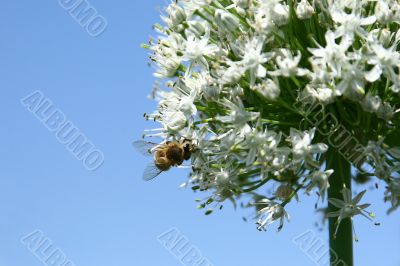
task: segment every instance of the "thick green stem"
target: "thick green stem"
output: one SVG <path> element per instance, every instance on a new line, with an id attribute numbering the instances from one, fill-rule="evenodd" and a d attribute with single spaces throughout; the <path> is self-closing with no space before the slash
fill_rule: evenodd
<path id="1" fill-rule="evenodd" d="M 353 266 L 353 247 L 352 222 L 350 218 L 345 218 L 340 224 L 335 239 L 334 232 L 335 234 L 337 217 L 329 218 L 329 232 L 330 256 L 331 266 L 336 265 L 342 265 Z M 329 178 L 330 187 L 328 190 L 328 198 L 334 198 L 343 199 L 341 191 L 344 186 L 351 190 L 351 168 L 350 164 L 337 150 L 330 148 L 327 153 L 327 158 L 326 165 L 327 169 L 333 169 L 334 173 Z M 328 212 L 338 211 L 336 207 L 328 203 Z"/>

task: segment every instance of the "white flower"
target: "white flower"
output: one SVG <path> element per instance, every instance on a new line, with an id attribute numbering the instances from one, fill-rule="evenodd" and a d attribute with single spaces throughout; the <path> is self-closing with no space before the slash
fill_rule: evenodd
<path id="1" fill-rule="evenodd" d="M 365 217 L 371 221 L 374 216 L 374 214 L 366 211 L 365 209 L 371 205 L 369 204 L 364 204 L 358 205 L 358 204 L 365 193 L 366 189 L 358 194 L 352 199 L 351 191 L 347 188 L 343 188 L 342 191 L 343 199 L 330 198 L 328 199 L 329 203 L 338 208 L 338 211 L 331 212 L 327 214 L 327 217 L 337 217 L 336 228 L 334 233 L 334 237 L 336 237 L 337 232 L 341 222 L 343 219 L 348 218 L 352 219 L 356 215 L 361 215 Z M 356 241 L 359 240 L 355 236 Z"/>
<path id="2" fill-rule="evenodd" d="M 257 212 L 259 213 L 257 213 L 259 217 L 257 224 L 257 229 L 261 231 L 267 229 L 267 227 L 275 221 L 279 219 L 280 223 L 278 229 L 278 231 L 282 229 L 284 220 L 286 218 L 289 222 L 289 216 L 282 206 L 282 205 L 268 199 L 265 198 L 254 204 L 257 204 L 268 205 Z"/>
<path id="3" fill-rule="evenodd" d="M 362 99 L 365 93 L 364 87 L 365 81 L 364 82 L 365 73 L 360 69 L 360 65 L 357 61 L 352 63 L 348 62 L 347 63 L 343 63 L 342 68 L 341 78 L 340 82 L 336 85 L 335 90 L 335 95 L 339 96 L 344 95 L 349 98 L 358 101 Z"/>
<path id="4" fill-rule="evenodd" d="M 194 62 L 198 62 L 207 69 L 208 67 L 208 63 L 204 56 L 212 56 L 220 49 L 214 44 L 209 44 L 209 34 L 206 34 L 206 35 L 200 38 L 200 39 L 193 35 L 194 36 L 189 36 L 186 45 L 186 49 L 184 53 L 183 58 L 185 60 L 190 60 Z"/>
<path id="5" fill-rule="evenodd" d="M 306 98 L 309 96 L 310 96 L 314 99 L 315 99 L 325 104 L 327 104 L 333 102 L 335 98 L 334 92 L 332 89 L 325 87 L 320 87 L 314 88 L 310 85 L 307 85 L 303 91 L 302 92 L 302 98 Z"/>
<path id="6" fill-rule="evenodd" d="M 161 39 L 159 43 L 151 47 L 151 49 L 154 53 L 154 55 L 150 57 L 157 64 L 158 68 L 154 75 L 159 78 L 164 78 L 171 77 L 175 75 L 178 69 L 181 64 L 181 57 L 177 54 L 181 52 L 181 50 L 183 45 L 185 41 L 181 35 L 176 34 L 172 33 L 168 37 Z"/>
<path id="7" fill-rule="evenodd" d="M 257 91 L 260 94 L 267 99 L 272 101 L 278 98 L 280 94 L 280 91 L 279 84 L 277 84 L 277 81 L 274 81 L 270 79 L 263 80 L 263 82 L 259 83 L 258 83 L 250 89 Z"/>
<path id="8" fill-rule="evenodd" d="M 236 83 L 241 77 L 245 71 L 244 67 L 243 67 L 238 63 L 231 61 L 226 63 L 230 66 L 227 68 L 223 68 L 219 69 L 221 77 L 222 78 L 218 81 L 222 84 L 229 84 Z"/>
<path id="9" fill-rule="evenodd" d="M 260 35 L 262 34 L 267 35 L 268 35 L 274 30 L 276 26 L 275 25 L 272 21 L 269 15 L 270 14 L 266 15 L 266 13 L 261 10 L 257 10 L 259 11 L 254 13 L 254 22 L 247 19 L 248 23 L 254 28 L 256 33 Z"/>
<path id="10" fill-rule="evenodd" d="M 330 187 L 329 182 L 329 178 L 335 170 L 330 169 L 323 172 L 319 171 L 317 171 L 313 172 L 308 178 L 311 180 L 311 184 L 307 187 L 306 192 L 308 195 L 314 187 L 318 187 L 319 191 L 319 196 L 323 203 L 325 196 L 325 194 L 328 188 Z"/>
<path id="11" fill-rule="evenodd" d="M 397 1 L 387 0 L 378 0 L 375 6 L 375 12 L 374 12 L 377 19 L 380 23 L 385 24 L 391 23 L 392 21 L 399 18 L 398 9 L 399 11 L 399 4 Z M 397 15 L 396 13 L 397 10 Z"/>
<path id="12" fill-rule="evenodd" d="M 244 130 L 243 133 L 246 132 L 250 131 L 250 129 L 247 123 L 251 121 L 253 121 L 259 117 L 259 113 L 246 111 L 241 100 L 236 98 L 237 104 L 234 103 L 226 99 L 223 103 L 224 106 L 228 108 L 229 112 L 229 115 L 217 117 L 218 120 L 224 123 L 228 123 L 232 125 L 233 127 L 239 131 Z"/>
<path id="13" fill-rule="evenodd" d="M 244 143 L 242 144 L 243 148 L 248 149 L 248 153 L 246 161 L 246 165 L 252 164 L 255 160 L 257 156 L 264 156 L 268 153 L 273 152 L 276 148 L 280 141 L 281 136 L 272 131 L 268 131 L 267 129 L 263 130 L 263 131 L 256 127 L 252 129 L 252 131 L 246 134 Z"/>
<path id="14" fill-rule="evenodd" d="M 321 66 L 324 70 L 328 66 L 332 72 L 336 75 L 340 76 L 343 63 L 347 62 L 348 58 L 346 52 L 352 44 L 352 40 L 346 35 L 341 39 L 340 44 L 336 44 L 335 35 L 332 31 L 327 31 L 325 35 L 326 42 L 326 46 L 324 48 L 318 44 L 319 48 L 307 48 L 313 55 L 310 60 L 312 64 L 316 65 L 317 68 Z"/>
<path id="15" fill-rule="evenodd" d="M 318 153 L 323 153 L 327 151 L 328 147 L 326 144 L 321 143 L 315 144 L 311 144 L 313 138 L 315 133 L 315 127 L 308 132 L 304 132 L 291 128 L 290 131 L 290 137 L 292 144 L 292 149 L 293 155 L 295 160 L 300 160 L 304 159 L 307 162 L 313 164 L 313 160 L 312 155 Z"/>
<path id="16" fill-rule="evenodd" d="M 282 0 L 260 0 L 259 3 L 260 7 L 260 11 L 263 12 L 263 16 L 264 16 L 271 20 L 277 25 L 279 26 L 287 24 L 289 19 L 289 7 L 285 4 L 281 4 Z"/>
<path id="17" fill-rule="evenodd" d="M 231 129 L 226 132 L 216 137 L 219 141 L 219 145 L 218 150 L 219 150 L 219 154 L 223 154 L 223 156 L 225 156 L 231 151 L 232 147 L 233 147 L 244 140 L 244 136 L 237 135 L 237 132 L 232 129 Z"/>
<path id="18" fill-rule="evenodd" d="M 301 55 L 302 54 L 298 53 L 297 54 L 294 58 L 290 50 L 286 49 L 281 49 L 277 52 L 276 61 L 276 62 L 280 70 L 270 71 L 269 74 L 274 75 L 280 75 L 285 77 L 298 76 L 302 76 L 306 75 L 309 71 L 305 69 L 301 68 L 298 68 L 298 65 L 301 59 Z"/>
<path id="19" fill-rule="evenodd" d="M 399 75 L 395 72 L 394 68 L 397 68 L 400 64 L 400 53 L 395 50 L 398 45 L 387 48 L 385 48 L 381 45 L 375 42 L 370 45 L 373 54 L 369 55 L 368 63 L 374 66 L 370 72 L 366 73 L 365 77 L 369 82 L 373 82 L 379 79 L 379 78 L 383 72 L 387 78 L 391 80 L 395 85 L 391 88 L 395 92 L 400 92 L 400 79 Z"/>
<path id="20" fill-rule="evenodd" d="M 197 113 L 197 109 L 194 103 L 194 102 L 196 95 L 197 94 L 193 93 L 192 94 L 185 96 L 181 97 L 181 99 L 179 105 L 179 109 L 187 116 L 195 115 Z"/>
<path id="21" fill-rule="evenodd" d="M 271 54 L 265 53 L 263 51 L 264 42 L 264 38 L 260 36 L 256 36 L 248 40 L 241 51 L 243 54 L 242 59 L 239 63 L 245 70 L 249 70 L 250 74 L 250 85 L 254 85 L 255 81 L 257 77 L 261 78 L 265 77 L 267 72 L 263 64 L 271 58 Z"/>
<path id="22" fill-rule="evenodd" d="M 353 39 L 353 35 L 356 34 L 362 37 L 367 37 L 367 32 L 361 27 L 364 26 L 370 25 L 375 22 L 376 18 L 375 16 L 364 17 L 359 13 L 354 11 L 351 13 L 347 13 L 344 9 L 338 9 L 333 5 L 330 12 L 332 17 L 333 21 L 340 25 L 336 27 L 335 33 L 335 37 L 348 36 Z"/>
<path id="23" fill-rule="evenodd" d="M 274 152 L 270 154 L 266 153 L 265 156 L 267 160 L 267 161 L 271 161 L 271 166 L 278 172 L 274 174 L 278 176 L 280 172 L 283 172 L 291 167 L 297 168 L 295 164 L 297 163 L 295 162 L 294 161 L 294 165 L 289 165 L 289 156 L 291 152 L 290 148 L 288 147 L 279 147 L 274 150 Z"/>
<path id="24" fill-rule="evenodd" d="M 157 70 L 154 74 L 155 77 L 160 78 L 164 78 L 173 77 L 176 73 L 181 63 L 181 58 L 177 56 L 172 56 L 168 57 L 164 57 L 162 60 L 155 58 L 155 60 L 157 60 L 158 69 Z"/>
<path id="25" fill-rule="evenodd" d="M 161 117 L 158 121 L 162 124 L 163 124 L 165 130 L 168 131 L 172 131 L 174 132 L 183 129 L 187 121 L 185 116 L 183 112 L 177 111 L 169 111 L 164 113 L 163 113 Z"/>

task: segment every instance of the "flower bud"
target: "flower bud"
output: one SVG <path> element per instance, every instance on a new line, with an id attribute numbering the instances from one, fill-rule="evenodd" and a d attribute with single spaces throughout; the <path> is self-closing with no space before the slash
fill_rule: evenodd
<path id="1" fill-rule="evenodd" d="M 221 90 L 220 90 L 219 86 L 215 85 L 208 85 L 203 87 L 202 89 L 204 96 L 207 100 L 214 99 L 212 100 L 218 99 Z"/>
<path id="2" fill-rule="evenodd" d="M 384 104 L 380 105 L 379 110 L 378 108 L 377 115 L 378 117 L 387 121 L 391 119 L 393 117 L 394 113 L 393 107 L 388 103 L 386 101 Z"/>
<path id="3" fill-rule="evenodd" d="M 242 16 L 246 16 L 246 10 L 249 9 L 252 3 L 252 0 L 233 0 L 233 5 L 230 6 L 235 8 L 238 14 Z M 230 7 L 226 8 L 229 9 L 229 8 Z"/>
<path id="4" fill-rule="evenodd" d="M 378 1 L 375 7 L 375 13 L 374 13 L 377 20 L 379 22 L 383 24 L 390 23 L 390 21 L 392 18 L 391 10 L 390 9 L 388 4 L 384 1 Z"/>
<path id="5" fill-rule="evenodd" d="M 185 12 L 180 6 L 176 5 L 170 5 L 167 9 L 167 11 L 171 19 L 175 25 L 178 24 L 179 24 L 186 20 L 186 16 Z"/>
<path id="6" fill-rule="evenodd" d="M 288 199 L 292 194 L 294 192 L 293 188 L 289 185 L 287 184 L 283 184 L 278 187 L 275 192 L 275 196 L 279 199 L 284 200 Z"/>
<path id="7" fill-rule="evenodd" d="M 203 22 L 197 21 L 193 21 L 195 20 L 187 22 L 189 23 L 189 31 L 193 33 L 198 38 L 204 35 L 206 31 L 206 29 Z"/>
<path id="8" fill-rule="evenodd" d="M 289 22 L 289 9 L 287 5 L 277 4 L 274 7 L 272 12 L 271 13 L 272 19 L 276 25 L 280 26 L 285 25 Z"/>
<path id="9" fill-rule="evenodd" d="M 388 47 L 389 43 L 390 45 L 391 37 L 391 32 L 387 29 L 382 29 L 380 33 L 379 40 L 381 42 L 384 47 Z"/>
<path id="10" fill-rule="evenodd" d="M 225 69 L 226 68 L 221 69 L 221 81 L 220 79 L 221 84 L 230 84 L 235 83 L 239 81 L 243 73 L 244 72 L 242 68 L 236 64 L 232 64 L 230 67 Z"/>
<path id="11" fill-rule="evenodd" d="M 382 103 L 380 98 L 377 95 L 373 96 L 372 95 L 368 93 L 365 97 L 362 103 L 362 105 L 365 111 L 370 112 L 377 112 L 380 107 Z"/>
<path id="12" fill-rule="evenodd" d="M 239 86 L 237 86 L 233 88 L 232 87 L 231 93 L 233 97 L 238 97 L 236 96 L 240 97 L 244 95 L 244 91 L 243 88 L 238 85 Z"/>
<path id="13" fill-rule="evenodd" d="M 272 80 L 271 79 L 267 79 L 265 82 L 261 83 L 258 84 L 253 87 L 253 91 L 254 90 L 263 95 L 266 99 L 270 100 L 274 100 L 279 97 L 280 93 L 280 89 L 278 85 Z"/>
<path id="14" fill-rule="evenodd" d="M 233 3 L 234 1 L 235 5 L 239 7 L 244 9 L 249 8 L 250 5 L 252 1 L 250 0 L 234 0 Z"/>
<path id="15" fill-rule="evenodd" d="M 230 13 L 221 9 L 217 9 L 215 13 L 215 19 L 217 24 L 219 28 L 227 32 L 234 32 L 239 26 L 240 22 L 238 18 Z"/>
<path id="16" fill-rule="evenodd" d="M 299 19 L 306 19 L 310 18 L 313 14 L 314 13 L 314 9 L 307 0 L 301 0 L 301 2 L 297 5 L 296 10 L 296 14 Z"/>

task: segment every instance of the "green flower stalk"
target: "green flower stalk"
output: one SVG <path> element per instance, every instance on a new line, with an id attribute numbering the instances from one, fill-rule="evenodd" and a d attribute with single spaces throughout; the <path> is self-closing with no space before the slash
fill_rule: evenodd
<path id="1" fill-rule="evenodd" d="M 209 214 L 227 201 L 253 207 L 257 217 L 257 229 L 265 230 L 277 220 L 279 231 L 289 217 L 284 207 L 303 194 L 316 196 L 316 201 L 326 205 L 325 197 L 329 198 L 328 216 L 330 223 L 331 250 L 348 265 L 352 265 L 352 216 L 365 215 L 367 204 L 358 205 L 364 192 L 352 198 L 352 180 L 361 181 L 351 174 L 371 181 L 378 180 L 386 183 L 385 199 L 390 204 L 389 213 L 399 207 L 400 200 L 400 120 L 400 54 L 398 50 L 400 39 L 400 4 L 393 0 L 358 1 L 338 0 L 285 1 L 281 0 L 181 0 L 170 3 L 162 17 L 165 24 L 154 26 L 160 35 L 145 46 L 150 50 L 150 58 L 156 68 L 155 76 L 161 80 L 151 94 L 158 102 L 158 109 L 145 117 L 161 125 L 146 133 L 145 137 L 160 137 L 160 146 L 169 141 L 190 140 L 194 148 L 190 155 L 192 171 L 183 185 L 208 196 L 198 206 Z"/>

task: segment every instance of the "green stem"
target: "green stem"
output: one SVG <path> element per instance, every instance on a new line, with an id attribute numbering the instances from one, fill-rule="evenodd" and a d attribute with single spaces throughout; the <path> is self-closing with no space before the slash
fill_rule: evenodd
<path id="1" fill-rule="evenodd" d="M 349 217 L 342 220 L 335 238 L 334 234 L 336 227 L 337 216 L 329 219 L 329 232 L 330 254 L 331 265 L 342 265 L 344 261 L 346 266 L 353 266 L 353 245 L 352 222 Z M 329 178 L 330 187 L 328 190 L 328 198 L 334 198 L 343 199 L 341 190 L 345 187 L 351 190 L 351 168 L 350 164 L 337 150 L 330 148 L 327 153 L 326 165 L 327 169 L 333 169 L 334 173 Z M 328 212 L 338 211 L 336 207 L 328 203 Z"/>

